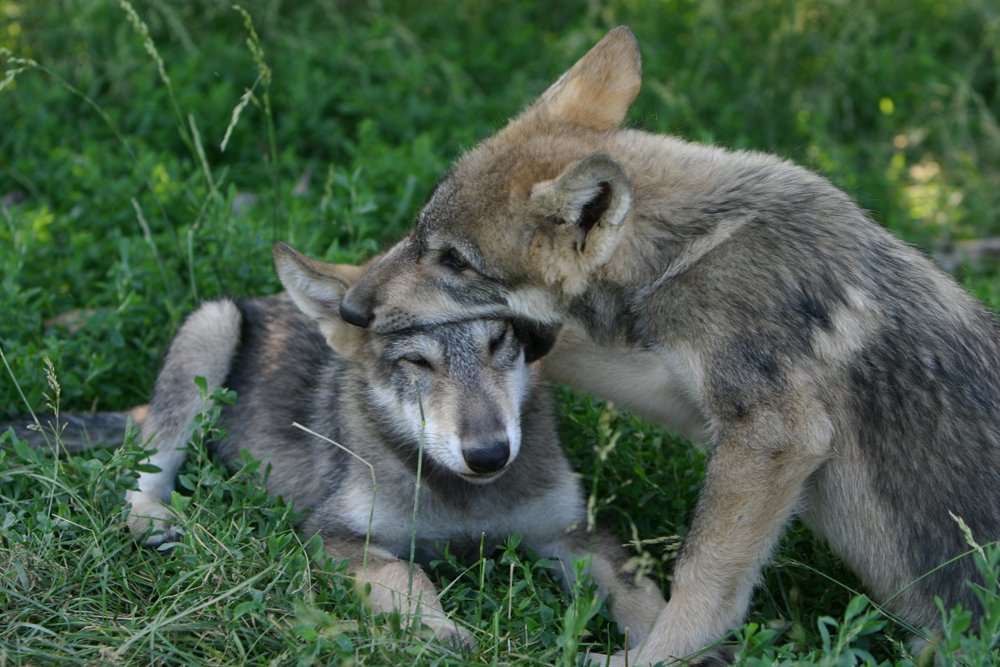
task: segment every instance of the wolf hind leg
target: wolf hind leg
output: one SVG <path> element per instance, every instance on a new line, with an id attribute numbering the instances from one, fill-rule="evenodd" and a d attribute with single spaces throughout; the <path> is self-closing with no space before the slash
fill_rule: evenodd
<path id="1" fill-rule="evenodd" d="M 205 303 L 188 317 L 171 343 L 156 383 L 148 414 L 142 424 L 141 437 L 151 455 L 143 462 L 158 467 L 156 472 L 140 471 L 136 490 L 127 491 L 126 500 L 132 505 L 127 523 L 134 537 L 154 546 L 174 538 L 173 516 L 164 503 L 169 502 L 177 472 L 185 460 L 187 443 L 191 435 L 191 423 L 204 407 L 199 391 L 194 382 L 196 376 L 204 376 L 209 393 L 219 388 L 228 376 L 232 360 L 240 341 L 242 316 L 237 305 L 228 299 Z"/>

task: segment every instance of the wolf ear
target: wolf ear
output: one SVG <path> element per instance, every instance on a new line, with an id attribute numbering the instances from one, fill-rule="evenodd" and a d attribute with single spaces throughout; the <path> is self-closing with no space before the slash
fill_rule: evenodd
<path id="1" fill-rule="evenodd" d="M 549 324 L 521 318 L 511 321 L 517 339 L 524 345 L 525 363 L 531 363 L 537 361 L 550 352 L 555 344 L 562 326 L 561 324 Z"/>
<path id="2" fill-rule="evenodd" d="M 622 123 L 628 110 L 638 93 L 641 85 L 641 57 L 635 36 L 626 26 L 620 26 L 613 29 L 542 94 L 540 98 L 519 118 L 545 115 L 553 119 L 566 121 L 585 127 L 603 131 L 613 130 Z"/>
<path id="3" fill-rule="evenodd" d="M 536 251 L 548 256 L 539 258 L 549 284 L 561 283 L 568 294 L 572 295 L 582 290 L 590 273 L 607 262 L 616 248 L 621 235 L 622 223 L 631 206 L 631 187 L 620 164 L 607 155 L 596 153 L 569 166 L 555 179 L 538 183 L 531 189 L 530 208 L 541 219 L 534 242 Z"/>
<path id="4" fill-rule="evenodd" d="M 275 267 L 280 281 L 297 307 L 308 316 L 315 319 L 331 347 L 341 355 L 350 358 L 359 351 L 365 340 L 365 330 L 350 325 L 343 321 L 339 313 L 339 304 L 345 292 L 363 273 L 363 268 L 350 265 L 336 265 L 309 259 L 285 243 L 276 243 L 272 250 Z"/>

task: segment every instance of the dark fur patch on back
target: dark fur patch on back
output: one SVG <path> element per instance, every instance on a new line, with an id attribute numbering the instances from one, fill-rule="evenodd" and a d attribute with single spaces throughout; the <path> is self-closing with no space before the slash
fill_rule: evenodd
<path id="1" fill-rule="evenodd" d="M 214 446 L 229 467 L 238 464 L 238 451 L 245 448 L 260 459 L 269 460 L 270 443 L 283 443 L 281 455 L 270 460 L 272 465 L 267 488 L 302 508 L 316 505 L 319 500 L 339 488 L 346 468 L 339 463 L 345 454 L 334 446 L 293 426 L 296 421 L 336 441 L 339 437 L 339 396 L 324 395 L 319 383 L 325 370 L 338 361 L 314 322 L 303 314 L 284 296 L 238 301 L 243 318 L 240 345 L 232 364 L 232 372 L 223 385 L 237 393 L 237 404 L 223 409 L 220 421 L 229 436 Z M 316 404 L 318 395 L 324 402 L 322 409 Z M 316 421 L 315 414 L 323 414 L 322 424 Z M 300 363 L 308 358 L 312 363 Z"/>
<path id="2" fill-rule="evenodd" d="M 898 325 L 868 346 L 849 367 L 849 380 L 853 388 L 853 406 L 859 427 L 857 437 L 873 479 L 874 489 L 897 515 L 915 517 L 898 525 L 915 574 L 928 575 L 914 584 L 920 589 L 942 597 L 948 609 L 960 602 L 968 610 L 979 611 L 980 606 L 966 580 L 981 580 L 969 556 L 944 566 L 945 561 L 968 551 L 968 544 L 949 512 L 962 518 L 980 542 L 995 540 L 1000 506 L 1000 429 L 1000 380 L 997 376 L 1000 358 L 984 364 L 973 362 L 977 358 L 986 363 L 989 351 L 974 352 L 976 341 L 933 321 L 917 325 L 903 315 L 897 317 Z"/>

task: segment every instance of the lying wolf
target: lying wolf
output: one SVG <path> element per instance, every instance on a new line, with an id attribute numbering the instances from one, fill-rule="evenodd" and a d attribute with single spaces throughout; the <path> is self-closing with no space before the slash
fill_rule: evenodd
<path id="1" fill-rule="evenodd" d="M 940 622 L 933 598 L 982 613 L 967 581 L 978 578 L 954 513 L 982 543 L 1000 539 L 1000 333 L 993 317 L 929 261 L 870 220 L 858 206 L 823 178 L 771 156 L 704 146 L 619 127 L 640 87 L 640 56 L 630 30 L 617 27 L 506 127 L 457 160 L 420 212 L 413 232 L 391 249 L 348 291 L 339 308 L 345 320 L 381 333 L 478 317 L 525 317 L 564 332 L 544 367 L 549 375 L 666 423 L 712 448 L 704 488 L 674 572 L 670 601 L 631 665 L 689 657 L 718 640 L 743 620 L 752 592 L 784 526 L 796 514 L 855 571 L 875 599 L 917 629 Z"/>
<path id="2" fill-rule="evenodd" d="M 329 556 L 347 560 L 361 591 L 371 584 L 369 602 L 377 613 L 398 610 L 427 624 L 439 639 L 468 647 L 475 643 L 472 635 L 447 617 L 426 574 L 417 567 L 411 577 L 408 562 L 418 469 L 421 483 L 415 545 L 419 553 L 432 556 L 447 541 L 459 549 L 478 549 L 482 539 L 494 546 L 516 533 L 530 549 L 563 563 L 562 576 L 573 576 L 572 559 L 585 558 L 598 589 L 610 598 L 610 610 L 618 624 L 636 643 L 645 637 L 665 603 L 654 583 L 627 571 L 627 554 L 607 533 L 588 534 L 580 485 L 560 447 L 548 394 L 539 383 L 531 330 L 500 320 L 478 320 L 382 337 L 345 324 L 337 312 L 340 297 L 361 271 L 356 267 L 331 265 L 308 259 L 281 243 L 274 249 L 275 264 L 288 295 L 242 301 L 222 300 L 205 303 L 187 319 L 169 347 L 141 433 L 158 472 L 141 472 L 137 490 L 129 492 L 130 526 L 136 537 L 156 545 L 170 538 L 173 529 L 167 503 L 191 433 L 191 422 L 204 407 L 193 377 L 202 376 L 209 391 L 224 386 L 237 392 L 238 402 L 224 407 L 219 418 L 229 435 L 213 446 L 227 466 L 239 466 L 241 448 L 271 466 L 266 488 L 307 513 L 301 529 L 307 534 L 320 533 Z M 71 416 L 64 438 L 71 449 L 85 436 L 93 440 L 123 437 L 126 414 Z"/>

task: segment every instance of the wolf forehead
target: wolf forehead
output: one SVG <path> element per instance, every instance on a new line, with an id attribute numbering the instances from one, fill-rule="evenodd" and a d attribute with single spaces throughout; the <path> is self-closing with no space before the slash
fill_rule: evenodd
<path id="1" fill-rule="evenodd" d="M 434 187 L 417 218 L 413 236 L 422 247 L 435 248 L 442 236 L 459 228 L 479 236 L 487 236 L 492 233 L 509 236 L 513 230 L 502 224 L 504 215 L 514 216 L 528 200 L 534 187 L 555 178 L 569 165 L 594 153 L 596 146 L 600 146 L 599 133 L 558 123 L 543 123 L 538 129 L 541 133 L 511 137 L 509 132 L 489 138 L 460 157 Z"/>
<path id="2" fill-rule="evenodd" d="M 479 368 L 489 365 L 506 368 L 514 365 L 526 344 L 524 336 L 513 322 L 501 319 L 486 318 L 455 321 L 426 327 L 418 327 L 391 334 L 373 336 L 373 342 L 380 347 L 380 356 L 393 363 L 417 355 L 428 360 L 446 364 L 450 367 Z"/>

